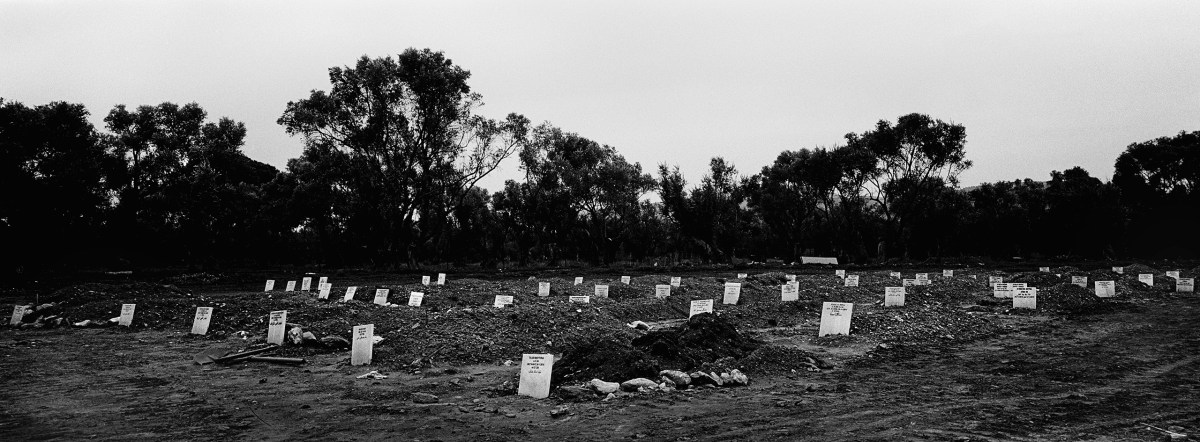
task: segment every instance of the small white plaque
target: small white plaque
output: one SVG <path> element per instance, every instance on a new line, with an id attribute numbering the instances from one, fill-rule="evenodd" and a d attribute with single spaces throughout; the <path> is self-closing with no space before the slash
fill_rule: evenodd
<path id="1" fill-rule="evenodd" d="M 10 322 L 10 326 L 14 326 L 19 325 L 22 321 L 24 316 L 30 307 L 26 305 L 15 305 Z"/>
<path id="2" fill-rule="evenodd" d="M 738 273 L 737 275 L 737 279 L 744 279 L 748 277 L 748 274 L 746 273 Z"/>
<path id="3" fill-rule="evenodd" d="M 823 305 L 819 332 L 818 336 L 837 335 L 849 335 L 850 331 L 851 319 L 854 303 L 824 302 Z"/>
<path id="4" fill-rule="evenodd" d="M 690 302 L 689 318 L 697 314 L 704 313 L 713 313 L 713 300 L 708 299 L 706 300 L 694 300 Z"/>
<path id="5" fill-rule="evenodd" d="M 797 276 L 793 274 L 788 274 L 790 275 L 785 275 L 786 280 L 790 282 L 795 281 L 796 281 L 797 277 Z"/>
<path id="6" fill-rule="evenodd" d="M 1141 282 L 1147 285 L 1152 286 L 1154 285 L 1154 274 L 1139 274 L 1138 277 L 1139 282 Z"/>
<path id="7" fill-rule="evenodd" d="M 1013 295 L 1013 308 L 1037 309 L 1037 288 L 1022 288 L 1020 289 L 1016 289 Z"/>
<path id="8" fill-rule="evenodd" d="M 914 278 L 918 281 L 918 285 L 926 285 L 930 279 L 928 273 L 917 273 Z"/>
<path id="9" fill-rule="evenodd" d="M 1169 271 L 1165 272 L 1166 276 L 1171 278 L 1178 279 L 1180 278 L 1180 273 L 1179 269 L 1174 271 Z"/>
<path id="10" fill-rule="evenodd" d="M 574 285 L 581 285 L 583 282 L 583 277 L 576 277 L 574 280 Z"/>
<path id="11" fill-rule="evenodd" d="M 906 292 L 904 287 L 885 287 L 885 298 L 884 307 L 897 306 L 903 306 L 905 302 L 905 298 Z"/>
<path id="12" fill-rule="evenodd" d="M 303 277 L 301 281 L 301 291 L 305 291 L 306 292 L 311 290 L 312 278 L 310 277 Z"/>
<path id="13" fill-rule="evenodd" d="M 1003 277 L 997 276 L 989 276 L 989 285 L 994 285 L 999 283 L 1003 283 Z"/>
<path id="14" fill-rule="evenodd" d="M 1178 278 L 1176 281 L 1176 292 L 1189 293 L 1194 291 L 1194 278 Z"/>
<path id="15" fill-rule="evenodd" d="M 859 284 L 859 275 L 849 275 L 845 277 L 844 284 L 847 287 L 857 287 Z"/>
<path id="16" fill-rule="evenodd" d="M 425 286 L 429 285 L 431 280 L 430 276 L 426 275 L 422 276 L 421 284 Z"/>
<path id="17" fill-rule="evenodd" d="M 514 301 L 514 297 L 510 295 L 496 295 L 493 306 L 497 308 L 502 308 L 508 305 L 512 305 Z"/>
<path id="18" fill-rule="evenodd" d="M 1050 272 L 1050 267 L 1039 267 L 1039 272 L 1046 272 L 1046 273 Z"/>
<path id="19" fill-rule="evenodd" d="M 356 292 L 357 287 L 355 286 L 350 286 L 352 287 L 348 287 L 344 295 L 343 300 L 344 301 L 349 301 L 353 299 Z"/>
<path id="20" fill-rule="evenodd" d="M 1088 284 L 1088 276 L 1072 276 L 1071 283 L 1080 287 L 1086 288 Z"/>
<path id="21" fill-rule="evenodd" d="M 438 276 L 436 284 L 439 285 L 445 285 L 446 281 L 446 274 L 444 273 L 439 273 Z"/>
<path id="22" fill-rule="evenodd" d="M 374 304 L 383 306 L 388 304 L 389 289 L 386 288 L 376 289 L 373 302 Z"/>
<path id="23" fill-rule="evenodd" d="M 318 286 L 317 284 L 318 289 L 324 285 L 328 283 L 328 277 L 323 277 L 318 278 Z"/>
<path id="24" fill-rule="evenodd" d="M 1027 283 L 1009 283 L 1009 288 L 1012 289 L 1024 288 L 1028 288 Z"/>
<path id="25" fill-rule="evenodd" d="M 681 277 L 672 277 L 670 280 L 670 285 L 673 287 L 680 287 L 681 285 Z"/>
<path id="26" fill-rule="evenodd" d="M 609 292 L 609 285 L 596 285 L 594 288 L 594 295 L 599 298 L 608 298 Z"/>
<path id="27" fill-rule="evenodd" d="M 901 272 L 890 272 L 889 275 L 889 277 L 900 279 L 902 279 L 902 277 Z"/>
<path id="28" fill-rule="evenodd" d="M 523 354 L 517 394 L 540 399 L 548 397 L 554 360 L 553 354 Z"/>
<path id="29" fill-rule="evenodd" d="M 1098 297 L 1115 297 L 1115 281 L 1095 281 L 1095 295 Z"/>
<path id="30" fill-rule="evenodd" d="M 282 310 L 280 311 L 271 311 L 269 317 L 269 326 L 267 336 L 267 342 L 273 344 L 282 345 L 285 333 L 287 310 Z"/>
<path id="31" fill-rule="evenodd" d="M 953 270 L 943 270 L 942 275 L 943 277 L 947 278 L 951 278 L 955 275 Z"/>
<path id="32" fill-rule="evenodd" d="M 273 280 L 267 280 L 265 285 L 264 292 L 269 292 L 273 290 L 274 288 L 275 281 Z"/>
<path id="33" fill-rule="evenodd" d="M 620 281 L 622 284 L 626 284 L 626 285 L 630 284 L 631 278 L 630 280 L 630 276 L 621 276 Z"/>
<path id="34" fill-rule="evenodd" d="M 198 307 L 195 314 L 191 334 L 204 335 L 206 334 L 210 324 L 213 307 Z"/>
<path id="35" fill-rule="evenodd" d="M 784 302 L 798 301 L 798 285 L 794 281 L 788 283 L 781 286 L 781 300 Z"/>
<path id="36" fill-rule="evenodd" d="M 724 289 L 723 304 L 737 304 L 740 297 L 741 283 L 730 282 L 726 282 Z"/>
<path id="37" fill-rule="evenodd" d="M 846 275 L 846 270 L 842 269 L 837 269 L 839 270 L 835 270 L 835 274 L 837 277 L 844 278 Z"/>
<path id="38" fill-rule="evenodd" d="M 330 294 L 331 288 L 331 284 L 327 283 L 321 283 L 319 286 L 318 299 L 328 299 Z"/>
<path id="39" fill-rule="evenodd" d="M 370 364 L 373 356 L 373 345 L 374 341 L 373 328 L 373 324 L 354 326 L 353 331 L 351 362 L 352 367 L 353 366 Z"/>
<path id="40" fill-rule="evenodd" d="M 551 286 L 549 282 L 539 282 L 538 289 L 538 297 L 546 297 L 550 296 L 550 286 Z"/>
<path id="41" fill-rule="evenodd" d="M 420 307 L 422 304 L 424 294 L 421 292 L 410 292 L 410 296 L 408 300 L 408 306 L 416 307 Z"/>
<path id="42" fill-rule="evenodd" d="M 659 284 L 655 286 L 655 294 L 656 298 L 661 299 L 665 299 L 671 296 L 671 285 L 667 284 Z"/>
<path id="43" fill-rule="evenodd" d="M 296 281 L 288 281 L 286 285 L 285 292 L 290 292 L 295 291 L 296 285 Z"/>
<path id="44" fill-rule="evenodd" d="M 1124 268 L 1122 267 L 1112 267 L 1112 271 L 1119 274 L 1123 274 L 1124 272 Z"/>
<path id="45" fill-rule="evenodd" d="M 590 296 L 583 295 L 585 296 L 569 296 L 569 302 L 574 303 L 590 303 Z"/>
<path id="46" fill-rule="evenodd" d="M 1007 283 L 999 283 L 993 285 L 993 292 L 995 298 L 1011 298 L 1014 294 L 1015 287 L 1012 286 L 1015 284 Z"/>
<path id="47" fill-rule="evenodd" d="M 136 304 L 122 304 L 121 312 L 118 325 L 127 327 L 131 326 Z"/>
<path id="48" fill-rule="evenodd" d="M 917 280 L 915 279 L 902 279 L 902 286 L 905 287 L 914 286 L 919 285 Z"/>

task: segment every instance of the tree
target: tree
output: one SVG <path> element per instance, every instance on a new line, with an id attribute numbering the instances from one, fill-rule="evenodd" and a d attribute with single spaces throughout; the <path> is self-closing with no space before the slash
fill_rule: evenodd
<path id="1" fill-rule="evenodd" d="M 776 256 L 784 255 L 796 261 L 805 248 L 812 248 L 823 238 L 829 238 L 828 231 L 822 231 L 829 223 L 834 204 L 834 191 L 842 180 L 843 170 L 832 152 L 824 149 L 783 151 L 771 166 L 763 167 L 762 171 L 747 181 L 746 192 L 750 206 L 758 213 L 768 230 L 769 244 L 774 246 Z"/>
<path id="2" fill-rule="evenodd" d="M 1200 131 L 1182 132 L 1173 137 L 1164 137 L 1132 144 L 1117 158 L 1112 182 L 1119 191 L 1122 204 L 1127 210 L 1127 247 L 1136 254 L 1146 256 L 1162 255 L 1193 256 L 1200 245 L 1200 235 L 1195 234 L 1192 225 L 1200 213 L 1200 193 L 1196 190 L 1200 182 Z M 1170 235 L 1171 241 L 1163 243 L 1164 235 Z"/>
<path id="3" fill-rule="evenodd" d="M 308 98 L 289 103 L 279 121 L 291 135 L 303 135 L 307 149 L 336 149 L 347 157 L 348 176 L 333 183 L 362 198 L 358 216 L 367 216 L 371 240 L 387 258 L 403 258 L 413 264 L 416 244 L 434 239 L 440 232 L 418 229 L 417 221 L 426 220 L 425 228 L 440 229 L 443 221 L 470 191 L 472 187 L 518 149 L 525 141 L 529 120 L 515 113 L 500 122 L 474 114 L 482 99 L 466 85 L 470 73 L 454 64 L 439 51 L 409 49 L 394 58 L 360 58 L 354 67 L 330 68 L 331 91 L 312 91 Z"/>

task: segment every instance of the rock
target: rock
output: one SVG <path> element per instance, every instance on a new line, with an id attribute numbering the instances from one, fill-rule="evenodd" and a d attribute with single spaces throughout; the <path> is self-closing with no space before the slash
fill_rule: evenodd
<path id="1" fill-rule="evenodd" d="M 412 394 L 412 402 L 420 404 L 427 404 L 436 403 L 439 401 L 439 397 L 433 394 L 417 392 Z"/>
<path id="2" fill-rule="evenodd" d="M 741 386 L 745 386 L 749 384 L 748 376 L 743 373 L 737 369 L 733 369 L 729 374 L 730 380 L 726 382 L 726 385 Z"/>
<path id="3" fill-rule="evenodd" d="M 610 393 L 602 400 L 604 401 L 608 401 L 613 399 L 617 397 L 616 396 L 615 393 Z"/>
<path id="4" fill-rule="evenodd" d="M 589 384 L 594 390 L 601 394 L 610 394 L 615 392 L 619 390 L 621 385 L 617 383 L 613 382 L 606 382 L 599 379 L 593 379 Z"/>
<path id="5" fill-rule="evenodd" d="M 311 332 L 302 332 L 301 338 L 303 343 L 309 345 L 319 345 L 323 343 Z"/>
<path id="6" fill-rule="evenodd" d="M 556 418 L 567 414 L 569 409 L 566 405 L 560 406 L 555 408 L 550 411 L 550 416 Z"/>
<path id="7" fill-rule="evenodd" d="M 714 381 L 715 385 L 719 386 L 723 386 L 724 382 L 724 381 L 720 376 L 715 373 L 717 372 L 709 372 L 708 374 Z"/>
<path id="8" fill-rule="evenodd" d="M 572 400 L 587 396 L 592 394 L 590 390 L 585 387 L 577 386 L 560 386 L 558 389 L 558 396 L 563 399 Z"/>
<path id="9" fill-rule="evenodd" d="M 651 380 L 644 378 L 635 378 L 621 383 L 620 386 L 621 390 L 625 391 L 634 392 L 638 391 L 643 388 L 648 390 L 657 388 L 658 384 Z"/>
<path id="10" fill-rule="evenodd" d="M 718 376 L 720 376 L 722 386 L 723 385 L 728 385 L 732 383 L 732 379 L 729 373 L 722 373 Z"/>
<path id="11" fill-rule="evenodd" d="M 709 385 L 715 385 L 717 382 L 706 373 L 698 371 L 690 374 L 690 385 L 700 386 Z"/>
<path id="12" fill-rule="evenodd" d="M 669 378 L 665 376 L 661 377 L 662 383 L 659 385 L 661 389 L 665 390 L 669 390 L 678 388 L 677 384 L 676 384 Z"/>
<path id="13" fill-rule="evenodd" d="M 300 345 L 303 341 L 303 329 L 299 327 L 293 327 L 288 329 L 287 334 L 287 341 L 295 345 Z"/>
<path id="14" fill-rule="evenodd" d="M 669 379 L 674 383 L 677 388 L 684 388 L 691 383 L 691 376 L 681 371 L 671 370 L 664 370 L 659 373 L 659 375 Z"/>

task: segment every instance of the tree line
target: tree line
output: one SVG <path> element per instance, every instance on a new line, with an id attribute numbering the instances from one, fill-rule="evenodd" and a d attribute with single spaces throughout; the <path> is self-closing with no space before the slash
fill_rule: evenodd
<path id="1" fill-rule="evenodd" d="M 606 264 L 622 261 L 689 262 L 794 261 L 803 255 L 837 256 L 849 262 L 893 262 L 940 257 L 1041 258 L 1194 257 L 1200 240 L 1191 223 L 1200 215 L 1200 130 L 1133 143 L 1116 159 L 1113 179 L 1106 183 L 1079 168 L 1051 172 L 1048 181 L 1015 180 L 961 189 L 958 176 L 973 165 L 967 160 L 965 127 L 915 112 L 847 136 L 838 145 L 781 152 L 773 163 L 746 175 L 723 157 L 712 158 L 708 172 L 693 184 L 676 168 L 663 163 L 650 171 L 626 160 L 617 149 L 545 122 L 536 126 L 516 112 L 498 120 L 478 114 L 483 99 L 468 86 L 469 73 L 437 51 L 409 49 L 395 57 L 360 58 L 355 65 L 329 69 L 330 87 L 286 104 L 278 122 L 305 147 L 282 171 L 244 156 L 245 125 L 225 117 L 212 121 L 199 104 L 117 105 L 106 114 L 102 130 L 92 126 L 84 105 L 62 102 L 33 106 L 0 99 L 0 182 L 5 191 L 0 210 L 0 236 L 7 246 L 3 271 L 20 274 L 75 268 L 117 268 L 184 265 L 211 268 L 275 264 L 396 267 L 438 263 L 528 266 L 572 262 Z M 491 193 L 477 184 L 506 158 L 517 156 L 524 176 Z"/>

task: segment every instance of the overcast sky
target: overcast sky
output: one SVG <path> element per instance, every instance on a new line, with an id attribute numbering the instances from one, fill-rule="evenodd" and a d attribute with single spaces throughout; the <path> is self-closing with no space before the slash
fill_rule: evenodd
<path id="1" fill-rule="evenodd" d="M 0 97 L 33 105 L 59 100 L 86 104 L 97 125 L 114 105 L 199 102 L 213 120 L 224 115 L 247 124 L 246 155 L 281 168 L 301 151 L 301 140 L 288 137 L 276 122 L 286 103 L 329 88 L 327 68 L 353 64 L 358 57 L 395 55 L 409 47 L 437 49 L 473 74 L 468 84 L 487 102 L 481 113 L 498 119 L 513 111 L 610 145 L 651 173 L 659 163 L 679 164 L 690 183 L 698 183 L 712 156 L 725 156 L 744 174 L 756 173 L 784 150 L 839 145 L 846 133 L 868 131 L 876 121 L 915 112 L 966 125 L 968 157 L 976 165 L 962 175 L 964 185 L 1024 178 L 1047 180 L 1051 171 L 1081 166 L 1102 179 L 1110 179 L 1115 158 L 1129 143 L 1200 129 L 1200 2 L 893 1 L 657 2 L 493 1 L 489 2 L 97 1 L 0 0 Z M 519 174 L 515 159 L 483 183 L 490 191 Z"/>

